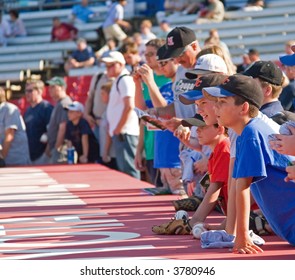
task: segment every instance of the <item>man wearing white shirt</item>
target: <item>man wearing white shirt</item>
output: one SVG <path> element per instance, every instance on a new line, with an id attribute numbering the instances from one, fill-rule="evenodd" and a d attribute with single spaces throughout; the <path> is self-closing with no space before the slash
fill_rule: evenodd
<path id="1" fill-rule="evenodd" d="M 132 77 L 125 67 L 125 59 L 121 52 L 113 51 L 100 60 L 106 64 L 108 76 L 115 79 L 111 88 L 109 101 L 106 112 L 109 129 L 109 133 L 112 139 L 116 154 L 116 159 L 119 170 L 133 177 L 140 179 L 140 172 L 135 167 L 134 161 L 139 133 L 139 125 L 138 118 L 134 110 L 135 84 Z"/>

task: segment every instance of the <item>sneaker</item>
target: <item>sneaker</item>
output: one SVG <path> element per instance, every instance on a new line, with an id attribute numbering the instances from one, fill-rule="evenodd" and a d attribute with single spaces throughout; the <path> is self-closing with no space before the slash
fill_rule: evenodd
<path id="1" fill-rule="evenodd" d="M 258 246 L 261 246 L 265 244 L 265 240 L 253 232 L 253 230 L 250 230 L 249 233 L 249 235 L 253 243 Z"/>

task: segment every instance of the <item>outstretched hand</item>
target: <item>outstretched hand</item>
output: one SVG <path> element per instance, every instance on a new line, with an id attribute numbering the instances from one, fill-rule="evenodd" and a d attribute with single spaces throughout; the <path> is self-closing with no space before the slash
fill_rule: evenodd
<path id="1" fill-rule="evenodd" d="M 250 237 L 243 238 L 239 238 L 238 235 L 235 240 L 235 242 L 232 252 L 238 254 L 253 254 L 262 253 L 263 251 L 260 247 L 254 244 L 253 243 L 250 238 Z"/>
<path id="2" fill-rule="evenodd" d="M 282 154 L 291 155 L 295 155 L 295 145 L 294 147 L 295 139 L 295 127 L 289 126 L 290 132 L 291 130 L 292 135 L 289 135 L 275 134 L 275 138 L 276 136 L 277 140 L 270 140 L 269 142 L 272 149 Z"/>

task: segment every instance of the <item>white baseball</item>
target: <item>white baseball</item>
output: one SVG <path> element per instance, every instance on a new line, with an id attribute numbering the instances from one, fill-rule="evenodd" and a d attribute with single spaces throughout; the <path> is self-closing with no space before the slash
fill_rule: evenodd
<path id="1" fill-rule="evenodd" d="M 182 126 L 184 125 L 179 125 L 177 129 L 177 133 L 180 134 L 189 132 L 191 130 L 187 127 Z"/>
<path id="2" fill-rule="evenodd" d="M 40 139 L 40 142 L 45 143 L 47 143 L 48 139 L 48 137 L 46 133 L 42 134 L 42 135 Z"/>
<path id="3" fill-rule="evenodd" d="M 175 217 L 176 220 L 183 219 L 188 219 L 189 217 L 188 213 L 187 212 L 183 210 L 180 210 L 176 212 L 174 217 Z"/>
<path id="4" fill-rule="evenodd" d="M 192 230 L 192 233 L 194 237 L 194 238 L 199 239 L 201 238 L 201 234 L 207 230 L 204 228 L 204 224 L 202 223 L 200 223 L 195 225 L 194 226 Z"/>

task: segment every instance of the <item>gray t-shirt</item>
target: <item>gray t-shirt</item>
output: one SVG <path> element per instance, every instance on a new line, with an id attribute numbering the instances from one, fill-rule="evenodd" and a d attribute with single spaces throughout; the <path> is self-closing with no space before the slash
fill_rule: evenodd
<path id="1" fill-rule="evenodd" d="M 185 73 L 189 70 L 181 66 L 179 66 L 176 75 L 175 81 L 172 88 L 174 93 L 174 100 L 175 114 L 177 118 L 182 118 L 180 119 L 193 117 L 196 113 L 196 109 L 195 104 L 187 105 L 184 104 L 179 101 L 179 95 L 189 90 L 187 87 L 188 82 L 187 84 L 185 81 L 186 80 Z"/>
<path id="2" fill-rule="evenodd" d="M 29 153 L 28 141 L 27 136 L 25 129 L 25 124 L 23 119 L 18 108 L 14 104 L 6 102 L 0 103 L 0 143 L 2 146 L 5 138 L 5 131 L 10 128 L 15 130 L 14 138 L 9 149 L 8 154 L 5 159 L 6 165 L 27 165 L 31 163 Z"/>
<path id="3" fill-rule="evenodd" d="M 106 104 L 102 102 L 101 95 L 101 86 L 105 84 L 111 80 L 107 77 L 106 73 L 103 73 L 98 82 L 96 83 L 98 76 L 99 75 L 101 75 L 101 73 L 96 73 L 91 80 L 89 90 L 88 97 L 91 101 L 90 102 L 92 106 L 92 110 L 91 113 L 97 118 L 101 118 L 106 109 Z"/>
<path id="4" fill-rule="evenodd" d="M 72 103 L 71 97 L 67 96 L 62 99 L 58 101 L 58 102 L 55 106 L 52 112 L 47 131 L 48 131 L 48 144 L 50 148 L 50 150 L 54 148 L 59 128 L 59 126 L 62 122 L 66 122 L 68 121 L 67 112 L 64 108 L 66 106 Z"/>

